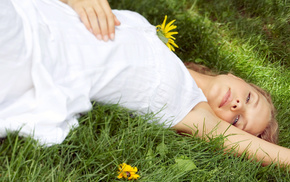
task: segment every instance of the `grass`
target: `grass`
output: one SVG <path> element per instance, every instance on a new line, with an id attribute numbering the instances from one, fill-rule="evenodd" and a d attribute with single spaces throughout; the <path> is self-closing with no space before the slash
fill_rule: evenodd
<path id="1" fill-rule="evenodd" d="M 257 162 L 253 162 L 242 157 L 236 157 L 232 154 L 224 155 L 220 147 L 221 138 L 213 139 L 207 142 L 192 136 L 182 136 L 173 131 L 154 124 L 150 124 L 146 122 L 151 116 L 142 117 L 133 115 L 130 111 L 115 105 L 101 105 L 95 102 L 93 110 L 80 119 L 80 127 L 74 129 L 63 143 L 48 148 L 37 145 L 37 142 L 30 138 L 21 138 L 15 133 L 11 133 L 1 141 L 0 150 L 0 181 L 118 181 L 116 172 L 119 164 L 125 162 L 139 169 L 138 173 L 141 177 L 139 181 L 272 181 L 290 181 L 290 174 L 282 169 L 272 166 L 263 167 Z M 169 19 L 177 19 L 178 30 L 177 43 L 180 47 L 175 53 L 183 60 L 202 63 L 215 70 L 225 72 L 230 71 L 239 76 L 262 87 L 271 93 L 278 112 L 277 118 L 280 125 L 280 145 L 290 147 L 289 91 L 290 87 L 289 55 L 290 31 L 289 23 L 290 11 L 290 3 L 283 0 L 225 0 L 221 1 L 183 0 L 161 0 L 157 2 L 153 0 L 139 1 L 123 0 L 110 2 L 113 8 L 134 10 L 142 14 L 154 25 L 160 24 L 167 13 Z M 197 167 L 185 168 L 180 165 L 180 159 Z"/>

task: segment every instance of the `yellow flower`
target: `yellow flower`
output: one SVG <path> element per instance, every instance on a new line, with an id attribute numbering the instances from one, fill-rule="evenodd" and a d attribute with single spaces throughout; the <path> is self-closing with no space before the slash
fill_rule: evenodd
<path id="1" fill-rule="evenodd" d="M 168 46 L 171 51 L 175 51 L 174 47 L 179 48 L 177 44 L 175 44 L 173 35 L 178 34 L 178 32 L 169 32 L 172 30 L 177 28 L 177 26 L 172 24 L 176 21 L 174 20 L 173 20 L 166 25 L 167 16 L 166 14 L 163 22 L 162 25 L 158 25 L 156 26 L 157 30 L 157 34 L 160 39 Z"/>
<path id="2" fill-rule="evenodd" d="M 130 167 L 132 166 L 125 164 L 127 163 L 124 163 L 119 165 L 119 170 L 117 178 L 121 179 L 122 178 L 129 179 L 127 180 L 136 179 L 140 177 L 138 174 L 135 173 L 138 171 L 137 167 Z"/>

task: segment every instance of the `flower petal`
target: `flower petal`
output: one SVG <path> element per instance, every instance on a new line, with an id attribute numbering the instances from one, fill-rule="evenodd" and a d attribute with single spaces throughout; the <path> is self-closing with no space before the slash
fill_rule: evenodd
<path id="1" fill-rule="evenodd" d="M 177 32 L 169 32 L 165 35 L 167 36 L 171 36 L 179 33 Z"/>
<path id="2" fill-rule="evenodd" d="M 140 177 L 138 174 L 133 174 L 127 179 L 131 180 L 132 179 L 136 179 Z"/>
<path id="3" fill-rule="evenodd" d="M 166 44 L 167 46 L 170 50 L 171 52 L 173 50 L 174 52 L 174 48 L 168 43 Z"/>
<path id="4" fill-rule="evenodd" d="M 131 172 L 132 171 L 133 172 L 137 172 L 138 171 L 137 167 L 133 167 L 130 171 Z"/>
<path id="5" fill-rule="evenodd" d="M 177 28 L 177 26 L 173 25 L 171 26 L 166 29 L 166 33 L 167 33 L 172 30 Z"/>
<path id="6" fill-rule="evenodd" d="M 176 40 L 175 39 L 172 35 L 178 34 L 178 32 L 170 32 L 168 33 L 164 36 L 168 39 L 172 38 L 172 39 Z"/>
<path id="7" fill-rule="evenodd" d="M 116 177 L 119 179 L 123 178 L 123 174 L 121 173 Z"/>
<path id="8" fill-rule="evenodd" d="M 163 22 L 161 26 L 161 29 L 164 30 L 167 18 L 167 16 L 166 14 Z"/>
<path id="9" fill-rule="evenodd" d="M 179 45 L 175 44 L 174 40 L 170 39 L 169 38 L 169 43 L 173 45 L 178 48 L 178 46 Z"/>
<path id="10" fill-rule="evenodd" d="M 176 20 L 173 20 L 167 24 L 164 29 L 165 32 L 167 32 L 171 30 L 173 30 L 171 28 L 174 27 L 173 29 L 176 28 L 178 26 L 172 25 Z"/>

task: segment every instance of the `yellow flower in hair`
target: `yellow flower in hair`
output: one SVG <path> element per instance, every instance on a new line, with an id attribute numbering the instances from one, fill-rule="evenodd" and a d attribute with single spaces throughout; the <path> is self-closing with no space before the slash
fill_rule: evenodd
<path id="1" fill-rule="evenodd" d="M 173 41 L 176 39 L 172 36 L 179 33 L 177 32 L 169 32 L 172 30 L 177 28 L 177 26 L 172 24 L 177 20 L 173 20 L 166 25 L 167 16 L 166 14 L 163 22 L 162 25 L 158 25 L 156 26 L 157 30 L 157 34 L 158 36 L 161 40 L 163 42 L 168 46 L 171 51 L 175 51 L 174 47 L 179 48 L 177 44 Z"/>
<path id="2" fill-rule="evenodd" d="M 138 174 L 135 173 L 138 171 L 137 167 L 130 167 L 132 166 L 125 164 L 127 163 L 124 163 L 119 165 L 119 170 L 117 178 L 121 179 L 122 178 L 129 179 L 127 180 L 136 179 L 140 177 Z"/>

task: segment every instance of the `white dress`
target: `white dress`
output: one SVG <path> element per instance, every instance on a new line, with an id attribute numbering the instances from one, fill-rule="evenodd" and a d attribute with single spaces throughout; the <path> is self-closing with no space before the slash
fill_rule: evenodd
<path id="1" fill-rule="evenodd" d="M 179 58 L 162 43 L 156 35 L 155 27 L 140 15 L 134 12 L 113 10 L 113 12 L 121 22 L 121 26 L 117 26 L 115 40 L 107 42 L 97 40 L 85 27 L 81 22 L 77 14 L 68 6 L 56 0 L 0 0 L 0 7 L 0 121 L 0 137 L 5 137 L 8 131 L 19 131 L 20 136 L 31 136 L 38 140 L 41 144 L 50 145 L 62 142 L 72 127 L 78 126 L 77 118 L 78 114 L 89 111 L 92 107 L 91 102 L 92 100 L 104 103 L 116 103 L 141 114 L 154 113 L 166 127 L 173 126 L 183 119 L 196 104 L 207 100 L 190 75 Z"/>

